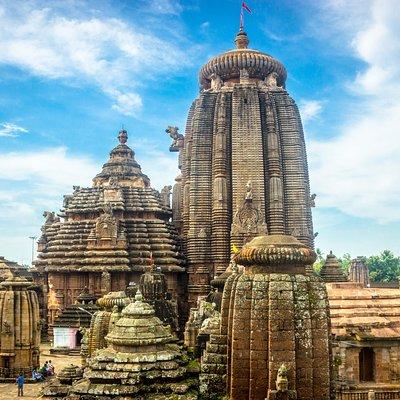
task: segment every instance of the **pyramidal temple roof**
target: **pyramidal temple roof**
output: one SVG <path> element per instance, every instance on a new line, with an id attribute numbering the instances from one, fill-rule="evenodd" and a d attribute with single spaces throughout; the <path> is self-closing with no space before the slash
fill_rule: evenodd
<path id="1" fill-rule="evenodd" d="M 140 166 L 135 160 L 133 150 L 126 145 L 127 135 L 126 130 L 121 130 L 118 137 L 120 142 L 110 153 L 110 159 L 104 165 L 101 172 L 93 179 L 93 186 L 89 188 L 74 187 L 74 193 L 64 196 L 64 203 L 58 218 L 55 213 L 47 212 L 43 213 L 46 219 L 42 229 L 42 235 L 38 243 L 39 254 L 35 265 L 48 271 L 57 271 L 61 270 L 102 272 L 107 271 L 136 271 L 143 272 L 151 255 L 163 271 L 183 271 L 183 261 L 180 251 L 177 233 L 170 219 L 172 211 L 163 201 L 159 192 L 151 188 L 149 178 L 142 173 Z"/>

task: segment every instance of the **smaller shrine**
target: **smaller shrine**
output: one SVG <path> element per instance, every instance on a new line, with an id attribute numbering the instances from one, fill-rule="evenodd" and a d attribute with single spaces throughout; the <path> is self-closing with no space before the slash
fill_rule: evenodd
<path id="1" fill-rule="evenodd" d="M 145 273 L 140 276 L 139 287 L 145 301 L 151 305 L 155 310 L 156 316 L 162 320 L 164 324 L 170 326 L 174 333 L 179 334 L 180 329 L 178 321 L 178 311 L 177 302 L 172 300 L 172 297 L 168 290 L 167 282 L 165 276 L 161 271 L 161 269 L 155 266 L 152 256 L 149 260 L 149 265 L 146 269 Z"/>
<path id="2" fill-rule="evenodd" d="M 331 386 L 330 353 L 329 307 L 325 286 L 318 277 L 308 274 L 306 266 L 312 264 L 316 257 L 314 251 L 293 237 L 284 235 L 270 235 L 256 237 L 242 248 L 235 257 L 236 264 L 244 266 L 243 272 L 237 269 L 226 280 L 223 293 L 219 328 L 212 331 L 201 360 L 200 393 L 206 397 L 211 393 L 237 400 L 268 400 L 283 399 L 326 400 L 330 398 Z"/>
<path id="3" fill-rule="evenodd" d="M 330 251 L 320 272 L 321 278 L 326 282 L 347 282 L 347 278 L 341 266 L 339 261 L 333 253 L 334 252 Z"/>
<path id="4" fill-rule="evenodd" d="M 90 327 L 91 319 L 94 314 L 99 308 L 96 304 L 96 297 L 90 294 L 88 289 L 84 287 L 84 290 L 79 294 L 75 303 L 66 307 L 55 320 L 52 327 L 53 331 L 53 348 L 51 352 L 71 350 L 80 347 L 85 330 Z"/>
<path id="5" fill-rule="evenodd" d="M 122 399 L 156 399 L 167 398 L 180 400 L 197 398 L 196 390 L 197 380 L 189 373 L 188 359 L 184 352 L 178 345 L 175 338 L 156 315 L 153 307 L 145 301 L 139 290 L 135 297 L 135 302 L 128 304 L 122 311 L 122 316 L 116 322 L 114 327 L 106 337 L 107 347 L 99 350 L 88 360 L 88 366 L 85 370 L 83 379 L 76 382 L 72 385 L 70 392 L 72 397 L 76 396 L 81 400 L 87 400 L 95 398 L 99 400 Z"/>
<path id="6" fill-rule="evenodd" d="M 352 260 L 349 271 L 349 281 L 357 283 L 361 283 L 364 287 L 366 287 L 370 285 L 369 271 L 368 267 L 363 260 L 363 257 L 357 257 L 356 259 Z"/>
<path id="7" fill-rule="evenodd" d="M 107 346 L 106 337 L 109 332 L 113 329 L 117 320 L 121 317 L 121 313 L 124 308 L 133 301 L 124 291 L 120 291 L 116 292 L 110 292 L 96 301 L 100 309 L 92 317 L 88 333 L 87 354 L 83 354 L 85 358 L 92 356 L 96 350 L 103 348 Z M 84 366 L 86 363 L 85 359 L 83 359 Z"/>
<path id="8" fill-rule="evenodd" d="M 25 374 L 30 374 L 33 368 L 40 367 L 39 354 L 41 323 L 39 316 L 39 304 L 36 292 L 29 289 L 32 283 L 21 277 L 11 277 L 0 283 L 0 377 L 14 379 L 21 372 Z"/>

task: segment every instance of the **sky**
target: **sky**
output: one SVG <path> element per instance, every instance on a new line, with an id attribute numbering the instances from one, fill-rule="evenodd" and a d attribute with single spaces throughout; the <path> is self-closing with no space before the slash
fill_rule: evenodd
<path id="1" fill-rule="evenodd" d="M 63 195 L 72 193 L 72 185 L 89 186 L 116 143 L 116 136 L 122 125 L 129 131 L 129 146 L 135 150 L 136 158 L 156 189 L 173 182 L 177 172 L 176 153 L 168 153 L 170 139 L 164 129 L 169 125 L 176 125 L 183 131 L 189 106 L 198 93 L 198 71 L 209 58 L 233 47 L 233 40 L 238 29 L 241 0 L 125 0 L 102 1 L 66 0 L 60 2 L 36 0 L 12 1 L 0 0 L 0 255 L 27 265 L 31 260 L 31 236 L 39 236 L 45 210 L 57 211 L 61 208 Z M 336 254 L 369 255 L 388 249 L 400 254 L 400 1 L 394 0 L 247 0 L 253 14 L 246 14 L 245 27 L 250 39 L 250 47 L 269 53 L 283 62 L 288 71 L 287 90 L 299 106 L 305 131 L 312 193 L 317 193 L 316 206 L 313 210 L 314 228 L 318 233 L 316 244 L 325 254 L 331 250 Z"/>

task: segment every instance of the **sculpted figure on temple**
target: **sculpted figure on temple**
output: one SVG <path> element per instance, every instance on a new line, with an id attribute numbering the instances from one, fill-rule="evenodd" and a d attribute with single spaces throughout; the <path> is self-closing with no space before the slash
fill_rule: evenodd
<path id="1" fill-rule="evenodd" d="M 315 201 L 316 195 L 315 193 L 311 195 L 309 201 L 310 208 L 311 207 L 315 207 Z"/>
<path id="2" fill-rule="evenodd" d="M 63 207 L 66 208 L 68 207 L 68 204 L 70 200 L 71 200 L 73 196 L 71 195 L 64 195 L 63 198 Z"/>
<path id="3" fill-rule="evenodd" d="M 166 187 L 165 185 L 161 191 L 161 197 L 162 201 L 165 206 L 169 207 L 171 206 L 171 202 L 170 202 L 172 186 L 171 185 L 167 185 Z"/>
<path id="4" fill-rule="evenodd" d="M 172 143 L 170 146 L 169 150 L 172 152 L 176 152 L 180 150 L 183 146 L 184 142 L 184 136 L 178 132 L 179 128 L 175 126 L 168 126 L 166 130 L 165 130 L 169 135 L 172 139 Z"/>
<path id="5" fill-rule="evenodd" d="M 220 90 L 223 85 L 223 82 L 221 78 L 218 74 L 214 73 L 210 76 L 211 82 L 211 90 Z"/>
<path id="6" fill-rule="evenodd" d="M 44 211 L 43 214 L 43 215 L 45 218 L 45 224 L 51 224 L 57 220 L 55 216 L 55 212 Z"/>
<path id="7" fill-rule="evenodd" d="M 249 73 L 247 69 L 245 68 L 241 68 L 239 74 L 240 83 L 249 83 Z"/>
<path id="8" fill-rule="evenodd" d="M 249 180 L 246 185 L 246 193 L 245 198 L 246 202 L 251 202 L 253 198 L 252 189 L 252 182 L 253 181 Z"/>
<path id="9" fill-rule="evenodd" d="M 286 392 L 288 389 L 288 369 L 284 363 L 282 363 L 282 364 L 278 370 L 277 374 L 276 387 L 277 390 L 282 392 Z"/>
<path id="10" fill-rule="evenodd" d="M 119 186 L 118 183 L 118 179 L 115 177 L 110 177 L 109 180 L 109 187 L 112 188 L 117 188 Z"/>
<path id="11" fill-rule="evenodd" d="M 270 88 L 274 88 L 278 87 L 277 82 L 278 74 L 275 72 L 271 72 L 273 73 L 268 74 L 265 79 L 264 81 L 265 81 L 266 86 Z"/>

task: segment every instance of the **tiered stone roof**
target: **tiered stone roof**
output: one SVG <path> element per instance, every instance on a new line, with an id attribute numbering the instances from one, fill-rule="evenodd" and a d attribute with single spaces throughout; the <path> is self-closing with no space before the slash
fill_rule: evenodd
<path id="1" fill-rule="evenodd" d="M 84 327 L 88 328 L 90 327 L 92 315 L 100 309 L 96 304 L 96 296 L 90 295 L 86 288 L 77 298 L 77 302 L 66 307 L 62 312 L 55 320 L 53 326 L 58 327 L 78 327 L 76 328 Z"/>
<path id="2" fill-rule="evenodd" d="M 82 400 L 91 399 L 95 396 L 98 399 L 126 398 L 149 399 L 157 398 L 190 399 L 198 398 L 191 392 L 194 382 L 187 378 L 187 358 L 177 344 L 176 340 L 155 315 L 154 308 L 144 301 L 140 291 L 135 297 L 135 302 L 128 305 L 122 312 L 122 316 L 116 323 L 114 328 L 106 337 L 108 344 L 107 348 L 99 350 L 88 362 L 88 367 L 84 373 L 84 379 L 74 384 L 71 389 L 72 394 L 79 395 Z"/>
<path id="3" fill-rule="evenodd" d="M 25 267 L 21 265 L 16 262 L 5 259 L 5 257 L 1 256 L 0 257 L 0 281 L 3 281 L 13 276 L 24 277 L 30 280 L 32 279 L 32 276 L 29 270 Z"/>
<path id="4" fill-rule="evenodd" d="M 347 278 L 344 273 L 336 256 L 331 251 L 327 256 L 326 260 L 320 272 L 321 278 L 326 282 L 346 282 Z"/>
<path id="5" fill-rule="evenodd" d="M 400 339 L 400 289 L 374 288 L 370 288 L 364 287 L 363 283 L 331 283 L 327 284 L 327 288 L 329 299 L 332 333 L 339 339 L 355 339 L 359 340 L 386 339 Z"/>
<path id="6" fill-rule="evenodd" d="M 97 272 L 110 271 L 144 271 L 151 254 L 157 264 L 163 271 L 184 272 L 184 263 L 179 251 L 177 232 L 170 221 L 171 211 L 162 201 L 158 192 L 151 188 L 148 177 L 141 172 L 141 168 L 134 158 L 134 152 L 126 144 L 127 134 L 124 129 L 119 133 L 120 144 L 111 151 L 109 161 L 104 165 L 102 170 L 93 180 L 93 187 L 89 188 L 74 187 L 73 195 L 65 196 L 63 209 L 59 215 L 62 219 L 55 217 L 54 213 L 46 213 L 46 222 L 42 229 L 43 234 L 39 241 L 39 255 L 35 265 L 46 272 L 89 271 Z"/>

